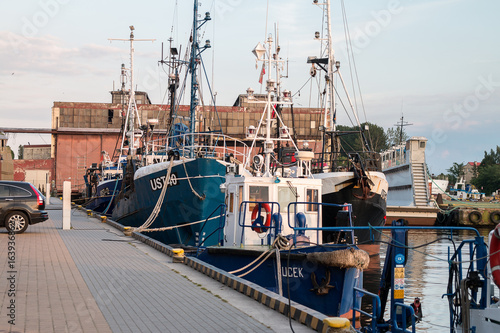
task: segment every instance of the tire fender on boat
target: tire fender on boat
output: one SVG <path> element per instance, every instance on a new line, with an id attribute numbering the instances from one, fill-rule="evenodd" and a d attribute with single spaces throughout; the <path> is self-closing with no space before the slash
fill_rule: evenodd
<path id="1" fill-rule="evenodd" d="M 500 288 L 500 224 L 498 224 L 494 230 L 490 242 L 489 250 L 490 260 L 490 265 L 493 278 L 496 285 Z"/>
<path id="2" fill-rule="evenodd" d="M 475 210 L 475 211 L 470 212 L 468 215 L 468 219 L 471 223 L 476 224 L 480 223 L 482 219 L 482 215 L 480 211 Z"/>
<path id="3" fill-rule="evenodd" d="M 500 211 L 494 211 L 490 213 L 490 217 L 489 218 L 491 222 L 495 224 L 499 224 L 500 222 Z"/>
<path id="4" fill-rule="evenodd" d="M 268 203 L 258 203 L 254 208 L 252 212 L 251 218 L 252 230 L 258 233 L 262 233 L 267 231 L 270 226 L 271 220 L 271 209 Z M 265 221 L 262 221 L 263 219 L 260 213 L 261 208 L 259 207 L 262 207 L 265 211 Z"/>

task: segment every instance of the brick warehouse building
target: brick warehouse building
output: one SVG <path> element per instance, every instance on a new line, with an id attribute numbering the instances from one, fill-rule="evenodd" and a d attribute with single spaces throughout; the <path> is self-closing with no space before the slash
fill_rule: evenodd
<path id="1" fill-rule="evenodd" d="M 53 179 L 58 192 L 62 192 L 62 187 L 65 180 L 71 180 L 73 192 L 81 192 L 84 187 L 84 176 L 88 167 L 93 163 L 99 163 L 101 159 L 101 152 L 106 150 L 111 158 L 118 147 L 121 139 L 120 130 L 126 111 L 126 103 L 120 102 L 127 99 L 120 91 L 112 92 L 112 103 L 94 103 L 54 102 L 52 109 L 52 128 L 51 157 L 53 161 L 54 175 Z M 246 94 L 239 96 L 234 106 L 217 107 L 217 113 L 209 106 L 199 106 L 197 113 L 197 130 L 204 131 L 221 129 L 224 134 L 237 138 L 244 141 L 246 128 L 252 125 L 256 127 L 262 114 L 263 104 L 251 103 Z M 321 121 L 321 110 L 308 108 L 286 108 L 282 111 L 284 123 L 293 132 L 292 122 L 296 125 L 296 139 L 314 141 L 320 138 L 318 127 Z M 169 116 L 169 105 L 151 104 L 147 94 L 143 92 L 136 92 L 136 97 L 139 115 L 142 124 L 146 124 L 149 119 L 159 119 L 154 132 L 157 136 L 165 134 Z M 181 106 L 177 116 L 183 117 L 187 125 L 189 106 Z M 320 144 L 311 144 L 311 148 L 317 151 L 321 150 Z M 294 116 L 292 121 L 292 111 Z"/>

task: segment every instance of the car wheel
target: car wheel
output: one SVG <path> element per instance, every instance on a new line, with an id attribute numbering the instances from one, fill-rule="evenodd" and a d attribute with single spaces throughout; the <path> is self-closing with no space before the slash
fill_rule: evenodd
<path id="1" fill-rule="evenodd" d="M 26 214 L 25 214 L 21 212 L 10 212 L 6 217 L 5 222 L 5 226 L 9 232 L 13 232 L 17 234 L 23 233 L 27 228 L 29 223 Z"/>

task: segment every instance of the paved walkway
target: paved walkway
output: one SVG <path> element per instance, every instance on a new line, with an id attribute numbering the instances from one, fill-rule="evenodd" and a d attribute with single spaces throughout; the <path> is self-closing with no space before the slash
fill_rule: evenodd
<path id="1" fill-rule="evenodd" d="M 4 291 L 0 297 L 0 332 L 227 332 L 287 332 L 291 331 L 286 317 L 184 265 L 172 263 L 171 258 L 130 237 L 126 237 L 119 231 L 77 210 L 72 211 L 72 230 L 62 230 L 62 210 L 48 208 L 50 219 L 38 225 L 30 226 L 26 232 L 15 236 L 15 258 L 13 268 L 9 267 L 8 245 L 9 237 L 4 228 L 0 232 L 0 292 Z M 8 307 L 13 301 L 15 305 L 15 325 L 9 324 Z M 293 325 L 295 332 L 312 332 L 309 328 L 294 321 Z M 55 197 L 50 203 L 59 203 Z M 15 295 L 8 291 L 15 288 Z M 13 276 L 13 285 L 8 280 Z"/>

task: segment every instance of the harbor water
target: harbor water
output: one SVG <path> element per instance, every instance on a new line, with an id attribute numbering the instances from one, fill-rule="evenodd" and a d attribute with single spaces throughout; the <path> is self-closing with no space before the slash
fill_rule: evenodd
<path id="1" fill-rule="evenodd" d="M 408 258 L 405 270 L 405 304 L 411 304 L 415 297 L 419 297 L 422 305 L 423 320 L 415 325 L 417 332 L 449 332 L 450 318 L 447 298 L 442 296 L 446 293 L 448 281 L 448 248 L 453 254 L 453 244 L 448 238 L 449 232 L 433 230 L 410 230 L 408 240 L 409 246 L 416 249 L 408 249 Z M 387 244 L 382 243 L 379 256 L 372 257 L 370 267 L 364 271 L 364 288 L 369 291 L 378 294 L 380 278 L 385 258 Z M 475 232 L 463 230 L 454 233 L 453 240 L 458 247 L 462 240 L 474 238 Z M 371 302 L 364 297 L 363 306 L 366 310 L 371 312 Z M 383 232 L 382 241 L 390 242 L 390 232 Z M 485 237 L 487 243 L 489 229 L 480 229 L 480 234 Z M 468 246 L 463 252 L 463 260 L 468 260 Z M 384 316 L 388 319 L 388 309 L 390 305 L 389 299 Z M 432 243 L 424 247 L 414 248 L 424 244 Z"/>

